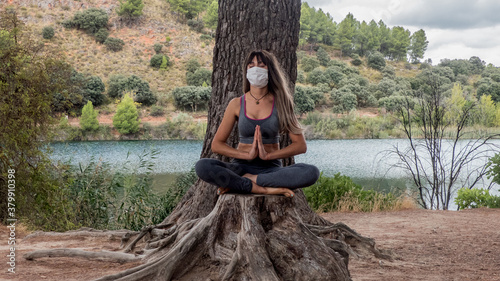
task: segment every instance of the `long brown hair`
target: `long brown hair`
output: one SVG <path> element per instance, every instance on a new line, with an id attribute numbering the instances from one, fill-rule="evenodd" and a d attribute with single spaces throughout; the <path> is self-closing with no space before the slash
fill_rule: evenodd
<path id="1" fill-rule="evenodd" d="M 274 95 L 276 108 L 278 109 L 278 113 L 281 133 L 286 133 L 290 132 L 296 134 L 300 134 L 303 130 L 294 113 L 294 107 L 292 91 L 289 87 L 288 80 L 276 58 L 272 53 L 264 50 L 257 50 L 251 52 L 247 57 L 243 67 L 243 78 L 244 76 L 243 89 L 244 94 L 250 90 L 250 83 L 246 77 L 248 64 L 250 64 L 255 56 L 263 62 L 268 68 L 268 72 L 269 78 L 267 87 L 269 92 Z"/>

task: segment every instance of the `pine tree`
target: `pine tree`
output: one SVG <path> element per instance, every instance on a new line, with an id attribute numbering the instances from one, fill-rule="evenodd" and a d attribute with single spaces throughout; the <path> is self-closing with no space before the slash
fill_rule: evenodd
<path id="1" fill-rule="evenodd" d="M 93 105 L 91 101 L 88 101 L 86 105 L 84 106 L 82 110 L 82 114 L 80 120 L 80 125 L 83 131 L 96 131 L 99 127 L 99 123 L 97 119 L 98 111 L 94 110 Z"/>
<path id="2" fill-rule="evenodd" d="M 120 5 L 118 9 L 117 10 L 117 14 L 128 19 L 135 19 L 142 15 L 144 5 L 142 0 L 120 0 Z"/>
<path id="3" fill-rule="evenodd" d="M 317 52 L 317 57 L 319 61 L 322 66 L 327 66 L 330 61 L 331 60 L 329 55 L 328 54 L 324 49 L 320 47 Z"/>
<path id="4" fill-rule="evenodd" d="M 118 104 L 116 114 L 112 117 L 113 122 L 113 126 L 118 130 L 120 134 L 128 134 L 135 133 L 139 130 L 139 126 L 140 122 L 138 119 L 138 112 L 133 100 L 130 96 L 130 94 L 125 94 L 121 102 Z"/>
<path id="5" fill-rule="evenodd" d="M 420 29 L 411 36 L 410 41 L 411 41 L 409 51 L 410 57 L 412 62 L 415 63 L 419 62 L 419 59 L 422 59 L 427 48 L 429 42 L 427 40 L 426 35 L 424 30 Z"/>

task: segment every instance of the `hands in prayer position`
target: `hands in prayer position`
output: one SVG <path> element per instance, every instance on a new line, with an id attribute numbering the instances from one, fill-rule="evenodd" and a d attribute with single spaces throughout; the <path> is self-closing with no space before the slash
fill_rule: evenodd
<path id="1" fill-rule="evenodd" d="M 269 155 L 265 149 L 264 145 L 262 141 L 262 137 L 259 124 L 257 125 L 255 129 L 254 138 L 251 149 L 248 153 L 248 157 L 250 157 L 246 160 L 252 160 L 258 157 L 263 160 L 269 160 Z"/>

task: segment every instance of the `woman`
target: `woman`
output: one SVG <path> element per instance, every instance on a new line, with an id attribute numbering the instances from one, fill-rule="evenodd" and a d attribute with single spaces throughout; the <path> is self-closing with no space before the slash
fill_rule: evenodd
<path id="1" fill-rule="evenodd" d="M 306 142 L 300 125 L 293 111 L 293 98 L 282 70 L 275 57 L 270 53 L 264 50 L 251 52 L 248 56 L 243 66 L 244 88 L 244 95 L 229 102 L 220 125 L 214 137 L 211 147 L 212 151 L 232 158 L 231 164 L 214 159 L 205 158 L 198 161 L 195 167 L 197 175 L 206 182 L 219 186 L 218 195 L 227 192 L 267 194 L 281 194 L 291 198 L 295 195 L 291 189 L 304 187 L 312 185 L 319 178 L 319 170 L 314 166 L 306 164 L 299 164 L 283 167 L 280 159 L 291 157 L 306 152 Z M 240 137 L 240 141 L 236 149 L 226 144 L 228 138 L 234 125 L 237 120 Z M 284 149 L 279 148 L 279 136 L 280 132 L 289 134 L 292 143 Z"/>

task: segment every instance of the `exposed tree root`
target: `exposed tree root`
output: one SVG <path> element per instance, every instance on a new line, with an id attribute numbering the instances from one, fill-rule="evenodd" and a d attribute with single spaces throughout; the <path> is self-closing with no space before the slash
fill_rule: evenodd
<path id="1" fill-rule="evenodd" d="M 116 274 L 103 277 L 97 280 L 189 280 L 188 276 L 191 271 L 204 272 L 214 280 L 351 280 L 347 269 L 349 257 L 364 255 L 371 253 L 377 257 L 392 260 L 391 256 L 376 249 L 373 239 L 363 237 L 343 223 L 325 225 L 325 221 L 318 221 L 320 225 L 304 223 L 293 199 L 277 196 L 264 196 L 225 194 L 219 198 L 216 205 L 208 215 L 202 218 L 188 220 L 178 224 L 168 223 L 143 228 L 141 232 L 122 231 L 107 233 L 122 234 L 122 242 L 129 241 L 122 248 L 122 252 L 90 252 L 74 249 L 58 249 L 28 253 L 24 258 L 31 259 L 43 257 L 78 257 L 118 262 L 124 262 L 142 260 L 143 264 Z M 132 253 L 140 241 L 144 241 L 143 248 Z M 88 235 L 96 232 L 85 230 Z M 84 235 L 81 229 L 78 235 Z"/>
<path id="2" fill-rule="evenodd" d="M 326 236 L 330 238 L 334 239 L 334 241 L 343 241 L 353 249 L 356 255 L 365 256 L 371 254 L 375 255 L 375 257 L 387 260 L 393 261 L 393 254 L 388 251 L 380 250 L 376 248 L 374 239 L 362 236 L 352 229 L 343 223 L 338 223 L 331 225 L 327 226 L 323 226 L 307 225 L 308 228 L 315 234 L 319 236 Z M 328 244 L 333 245 L 331 241 Z"/>
<path id="3" fill-rule="evenodd" d="M 131 237 L 140 233 L 136 231 L 126 230 L 125 229 L 119 230 L 98 230 L 91 228 L 79 228 L 81 229 L 70 231 L 62 232 L 49 232 L 37 231 L 27 236 L 22 240 L 27 240 L 35 237 L 46 236 L 69 237 L 75 237 L 79 236 L 84 237 L 103 237 L 116 238 Z"/>
<path id="4" fill-rule="evenodd" d="M 123 263 L 128 262 L 137 261 L 142 259 L 133 255 L 119 252 L 112 252 L 108 251 L 94 252 L 86 251 L 78 249 L 71 249 L 63 248 L 61 249 L 39 250 L 30 252 L 24 255 L 24 258 L 28 260 L 33 260 L 38 258 L 49 257 L 76 257 L 83 258 L 91 260 L 97 260 L 102 261 Z"/>

